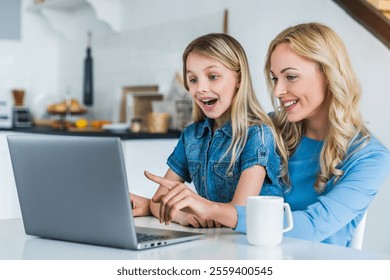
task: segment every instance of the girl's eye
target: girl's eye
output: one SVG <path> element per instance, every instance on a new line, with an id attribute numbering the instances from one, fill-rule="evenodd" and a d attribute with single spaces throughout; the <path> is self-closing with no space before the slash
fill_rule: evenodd
<path id="1" fill-rule="evenodd" d="M 277 77 L 271 77 L 271 81 L 275 84 L 277 83 L 278 79 Z"/>
<path id="2" fill-rule="evenodd" d="M 219 76 L 215 74 L 213 74 L 209 76 L 209 79 L 212 80 L 217 80 Z"/>
<path id="3" fill-rule="evenodd" d="M 195 78 L 190 78 L 188 79 L 189 83 L 196 83 L 197 79 Z"/>
<path id="4" fill-rule="evenodd" d="M 292 81 L 296 79 L 298 77 L 293 75 L 289 75 L 285 78 L 287 78 L 287 80 Z"/>

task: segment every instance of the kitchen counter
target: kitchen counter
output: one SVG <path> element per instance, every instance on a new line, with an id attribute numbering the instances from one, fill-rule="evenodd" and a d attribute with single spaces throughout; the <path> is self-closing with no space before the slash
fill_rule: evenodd
<path id="1" fill-rule="evenodd" d="M 144 132 L 138 133 L 134 133 L 128 130 L 124 131 L 104 131 L 106 130 L 98 131 L 81 130 L 79 131 L 58 130 L 47 126 L 36 126 L 29 128 L 20 128 L 0 129 L 0 132 L 8 132 L 31 133 L 43 134 L 54 135 L 58 135 L 81 136 L 90 136 L 113 137 L 118 137 L 123 140 L 138 139 L 179 139 L 181 131 L 177 130 L 170 130 L 166 133 L 150 133 Z"/>

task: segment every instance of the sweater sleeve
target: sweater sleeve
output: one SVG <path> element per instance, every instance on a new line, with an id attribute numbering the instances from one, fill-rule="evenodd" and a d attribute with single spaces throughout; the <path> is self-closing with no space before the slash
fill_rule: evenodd
<path id="1" fill-rule="evenodd" d="M 236 209 L 237 213 L 237 224 L 236 226 L 235 231 L 243 233 L 246 233 L 246 206 L 234 205 Z"/>
<path id="2" fill-rule="evenodd" d="M 358 222 L 353 220 L 356 218 L 361 218 L 386 178 L 390 171 L 390 158 L 389 153 L 386 149 L 378 150 L 368 150 L 362 149 L 347 160 L 343 167 L 344 174 L 336 183 L 332 179 L 327 186 L 331 191 L 318 197 L 318 201 L 308 206 L 305 210 L 299 211 L 293 211 L 294 228 L 285 234 L 285 236 L 315 241 L 325 241 L 333 235 L 338 233 L 341 229 L 351 231 L 351 237 Z"/>

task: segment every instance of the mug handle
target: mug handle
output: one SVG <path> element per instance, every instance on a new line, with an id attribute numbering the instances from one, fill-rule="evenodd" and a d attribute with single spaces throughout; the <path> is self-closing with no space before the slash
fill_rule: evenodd
<path id="1" fill-rule="evenodd" d="M 284 203 L 283 206 L 284 204 L 284 208 L 287 218 L 287 223 L 288 223 L 287 227 L 283 229 L 283 233 L 289 231 L 293 228 L 293 222 L 292 215 L 290 207 L 288 203 Z"/>

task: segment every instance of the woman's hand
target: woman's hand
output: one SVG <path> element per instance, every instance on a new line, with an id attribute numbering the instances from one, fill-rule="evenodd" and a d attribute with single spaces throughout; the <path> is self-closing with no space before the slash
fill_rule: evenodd
<path id="1" fill-rule="evenodd" d="M 130 199 L 132 206 L 133 216 L 137 217 L 138 216 L 147 216 L 151 215 L 150 209 L 149 204 L 150 206 L 150 199 L 133 194 L 130 194 Z"/>
<path id="2" fill-rule="evenodd" d="M 189 215 L 184 223 L 187 222 L 196 228 L 198 223 L 200 227 L 212 227 L 216 225 L 220 226 L 220 224 L 213 221 L 210 216 L 212 202 L 209 201 L 200 196 L 190 189 L 182 182 L 169 180 L 165 178 L 157 176 L 146 171 L 145 172 L 145 176 L 152 181 L 160 185 L 168 191 L 165 195 L 158 192 L 153 196 L 152 201 L 160 204 L 159 214 L 160 222 L 164 222 L 168 225 L 175 218 L 180 218 L 176 215 L 180 215 L 180 210 Z M 191 222 L 189 221 L 192 219 L 196 219 Z"/>

